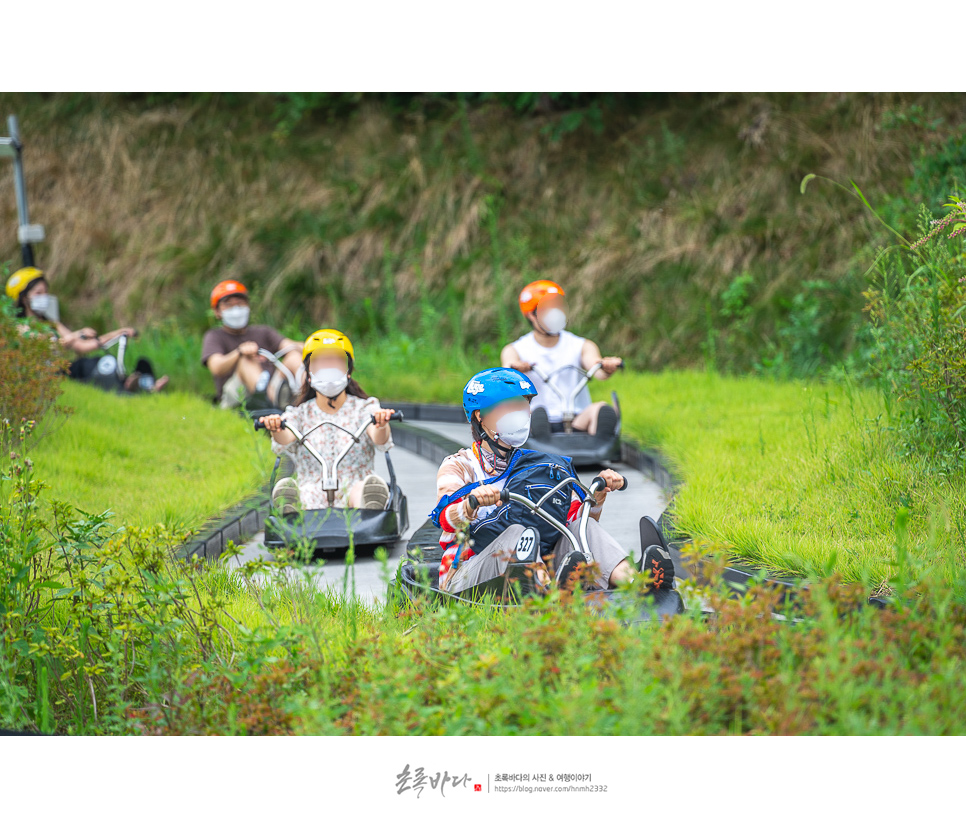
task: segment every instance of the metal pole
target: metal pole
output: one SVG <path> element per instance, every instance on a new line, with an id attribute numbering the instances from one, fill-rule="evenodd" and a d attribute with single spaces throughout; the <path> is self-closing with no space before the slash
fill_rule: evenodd
<path id="1" fill-rule="evenodd" d="M 14 160 L 15 186 L 18 211 L 19 225 L 22 230 L 29 226 L 29 217 L 24 174 L 22 160 L 22 146 L 20 140 L 18 122 L 15 115 L 9 115 L 8 120 L 8 129 L 15 153 Z M 27 241 L 21 241 L 22 260 L 24 266 L 35 266 L 31 243 Z"/>

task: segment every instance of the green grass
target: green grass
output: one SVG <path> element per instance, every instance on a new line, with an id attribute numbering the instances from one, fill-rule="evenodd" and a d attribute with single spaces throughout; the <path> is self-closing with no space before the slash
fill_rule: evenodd
<path id="1" fill-rule="evenodd" d="M 166 326 L 146 330 L 135 343 L 131 354 L 150 357 L 158 374 L 167 373 L 171 376 L 170 390 L 157 397 L 121 397 L 103 392 L 90 386 L 68 383 L 60 403 L 74 412 L 36 446 L 33 455 L 39 477 L 51 486 L 50 496 L 91 513 L 111 509 L 119 522 L 135 524 L 163 523 L 191 528 L 253 492 L 265 479 L 272 460 L 265 438 L 256 438 L 245 420 L 210 405 L 213 388 L 209 372 L 199 363 L 201 335 Z M 465 357 L 433 350 L 404 336 L 395 341 L 385 340 L 377 349 L 359 343 L 357 377 L 369 394 L 383 398 L 442 402 L 452 390 L 459 392 L 475 368 Z M 307 334 L 291 326 L 283 331 L 296 339 Z M 451 364 L 440 368 L 443 359 Z"/>
<path id="2" fill-rule="evenodd" d="M 758 378 L 728 378 L 701 372 L 669 372 L 656 375 L 624 375 L 614 381 L 624 409 L 626 434 L 646 446 L 661 450 L 684 481 L 673 509 L 677 525 L 683 534 L 708 539 L 753 563 L 796 574 L 840 572 L 850 579 L 884 580 L 895 552 L 897 513 L 908 514 L 909 546 L 929 554 L 928 561 L 948 577 L 962 561 L 966 480 L 962 476 L 945 479 L 930 477 L 928 462 L 921 454 L 905 453 L 888 419 L 885 404 L 875 391 L 850 385 L 808 382 L 781 383 Z M 598 397 L 610 385 L 597 384 Z"/>
<path id="3" fill-rule="evenodd" d="M 936 478 L 922 455 L 905 451 L 889 420 L 886 405 L 875 390 L 846 383 L 784 382 L 758 377 L 729 377 L 698 371 L 670 371 L 659 374 L 622 373 L 611 382 L 593 384 L 594 398 L 606 398 L 613 387 L 621 398 L 626 436 L 663 453 L 684 483 L 676 497 L 673 516 L 682 535 L 705 539 L 748 562 L 795 575 L 841 573 L 852 579 L 879 582 L 887 577 L 895 550 L 895 520 L 900 510 L 908 513 L 909 546 L 930 553 L 928 560 L 947 576 L 961 562 L 966 545 L 966 477 Z M 395 377 L 390 369 L 380 377 L 379 394 L 384 398 L 456 403 L 470 368 L 450 369 L 426 379 L 414 372 Z"/>
<path id="4" fill-rule="evenodd" d="M 377 342 L 359 338 L 349 333 L 354 342 L 356 357 L 355 377 L 369 394 L 383 399 L 406 400 L 424 402 L 444 402 L 452 398 L 454 390 L 458 394 L 470 376 L 487 364 L 499 364 L 498 354 L 491 349 L 481 353 L 479 359 L 474 360 L 459 351 L 439 346 L 429 339 L 417 340 L 401 334 L 395 337 L 383 337 Z M 200 363 L 202 333 L 186 332 L 170 325 L 147 329 L 131 349 L 134 355 L 143 355 L 151 359 L 157 373 L 171 376 L 171 389 L 210 398 L 214 392 L 211 375 Z M 291 326 L 280 328 L 284 335 L 302 341 L 314 328 L 310 326 Z"/>
<path id="5" fill-rule="evenodd" d="M 910 547 L 929 551 L 929 560 L 948 576 L 966 548 L 966 477 L 933 477 L 923 455 L 905 451 L 887 416 L 886 404 L 874 390 L 845 383 L 783 382 L 757 377 L 729 377 L 698 371 L 670 371 L 660 374 L 623 373 L 611 383 L 594 383 L 595 397 L 605 397 L 613 386 L 620 393 L 627 437 L 663 452 L 684 483 L 675 500 L 674 517 L 681 534 L 708 541 L 750 563 L 797 575 L 841 573 L 851 579 L 876 584 L 887 579 L 894 550 L 896 513 L 908 512 Z M 125 521 L 196 524 L 251 491 L 270 457 L 242 420 L 214 409 L 199 397 L 177 392 L 156 399 L 111 397 L 89 388 L 70 386 L 64 402 L 76 410 L 65 426 L 36 450 L 40 475 L 53 486 L 55 494 L 93 512 L 110 507 Z M 401 336 L 372 345 L 359 342 L 357 377 L 369 393 L 383 399 L 457 403 L 467 377 L 494 360 L 490 354 L 473 358 Z M 156 347 L 160 356 L 145 350 L 178 383 L 201 395 L 209 392 L 210 380 L 197 360 L 201 339 L 186 334 L 168 340 L 148 332 L 143 345 Z"/>
<path id="6" fill-rule="evenodd" d="M 158 518 L 172 493 L 179 513 L 207 512 L 188 488 L 245 463 L 240 443 L 251 438 L 242 422 L 187 396 L 124 399 L 72 385 L 64 398 L 76 411 L 63 428 L 46 440 L 34 473 L 9 459 L 0 480 L 0 610 L 16 611 L 0 644 L 0 724 L 70 734 L 622 735 L 671 734 L 960 734 L 966 726 L 966 701 L 958 696 L 966 667 L 966 570 L 952 568 L 948 577 L 921 569 L 935 555 L 930 544 L 900 561 L 893 602 L 884 612 L 864 604 L 864 586 L 819 581 L 785 614 L 803 618 L 795 627 L 768 616 L 779 603 L 776 590 L 759 589 L 736 601 L 718 584 L 702 592 L 717 614 L 710 624 L 693 613 L 642 629 L 622 627 L 620 611 L 606 617 L 558 592 L 509 612 L 489 606 L 410 604 L 364 605 L 304 580 L 285 563 L 199 570 L 168 557 L 174 536 L 168 528 L 133 526 L 113 533 L 84 518 L 53 518 L 31 497 L 30 477 L 50 479 L 59 498 L 116 474 Z M 700 496 L 708 490 L 700 478 L 711 460 L 729 476 L 756 471 L 763 487 L 821 472 L 809 462 L 823 451 L 861 466 L 853 434 L 877 402 L 838 386 L 812 388 L 694 374 L 666 374 L 619 379 L 634 432 L 663 448 Z M 756 493 L 719 487 L 717 507 L 704 507 L 703 524 L 735 503 L 747 511 Z M 195 426 L 222 429 L 226 443 L 202 451 L 199 432 L 171 424 L 177 413 Z M 734 459 L 749 454 L 750 424 L 759 424 L 759 466 L 741 472 Z M 154 422 L 170 437 L 146 452 L 134 443 Z M 200 463 L 194 472 L 170 474 L 184 453 Z M 73 447 L 67 427 L 73 423 L 90 454 Z M 130 457 L 139 457 L 147 476 L 132 474 Z M 73 465 L 56 470 L 49 461 L 58 457 Z M 725 532 L 741 521 L 724 517 Z M 209 495 L 212 507 L 229 498 Z M 104 507 L 105 494 L 87 498 Z"/>
<path id="7" fill-rule="evenodd" d="M 223 509 L 253 493 L 265 479 L 271 457 L 267 446 L 239 416 L 214 408 L 197 397 L 183 393 L 128 397 L 113 395 L 83 384 L 67 383 L 61 403 L 74 411 L 31 452 L 38 477 L 50 486 L 49 497 L 67 502 L 87 512 L 114 511 L 117 523 L 146 524 L 161 522 L 172 527 L 192 528 Z"/>

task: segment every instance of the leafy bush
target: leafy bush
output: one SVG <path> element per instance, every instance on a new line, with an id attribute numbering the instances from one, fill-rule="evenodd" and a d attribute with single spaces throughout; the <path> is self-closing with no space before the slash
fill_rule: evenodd
<path id="1" fill-rule="evenodd" d="M 113 530 L 106 515 L 83 515 L 62 504 L 45 505 L 28 459 L 15 454 L 0 480 L 0 724 L 45 732 L 177 734 L 504 734 L 961 733 L 966 731 L 966 701 L 958 696 L 966 663 L 966 574 L 946 583 L 925 564 L 913 564 L 900 525 L 890 582 L 896 597 L 884 612 L 865 605 L 862 585 L 841 586 L 836 577 L 816 582 L 795 606 L 782 608 L 774 591 L 760 587 L 738 600 L 720 582 L 720 565 L 712 560 L 702 597 L 717 613 L 707 621 L 698 612 L 640 629 L 621 625 L 627 607 L 603 617 L 579 598 L 557 593 L 509 612 L 488 606 L 391 602 L 375 609 L 320 589 L 286 564 L 249 563 L 238 572 L 175 561 L 170 553 L 179 536 L 162 526 Z M 775 608 L 798 624 L 772 618 Z M 629 591 L 626 605 L 641 604 Z"/>
<path id="2" fill-rule="evenodd" d="M 925 208 L 921 216 L 922 237 L 914 243 L 884 252 L 877 263 L 878 280 L 866 294 L 875 342 L 875 362 L 871 370 L 889 398 L 898 402 L 907 439 L 932 455 L 939 470 L 960 472 L 966 445 L 966 291 L 966 263 L 961 236 L 966 230 L 966 203 L 954 196 L 946 206 L 950 211 L 943 219 L 931 221 Z"/>
<path id="3" fill-rule="evenodd" d="M 13 432 L 6 434 L 7 441 L 20 439 L 20 427 L 27 422 L 37 422 L 56 406 L 56 400 L 60 396 L 68 359 L 56 340 L 52 340 L 49 330 L 15 318 L 14 310 L 9 300 L 4 297 L 0 304 L 0 419 L 13 428 Z"/>
<path id="4" fill-rule="evenodd" d="M 0 643 L 0 718 L 6 726 L 27 726 L 43 732 L 71 730 L 84 733 L 94 730 L 119 731 L 125 727 L 127 707 L 146 700 L 162 701 L 185 669 L 231 650 L 211 605 L 199 591 L 197 574 L 169 557 L 182 536 L 162 525 L 118 531 L 110 527 L 107 513 L 96 515 L 79 512 L 60 502 L 41 503 L 45 485 L 34 478 L 30 459 L 15 450 L 6 463 L 0 485 L 0 617 L 4 623 Z"/>
<path id="5" fill-rule="evenodd" d="M 817 584 L 795 607 L 780 607 L 777 592 L 760 587 L 736 601 L 722 585 L 712 585 L 704 599 L 718 612 L 708 620 L 688 615 L 646 628 L 627 628 L 614 616 L 599 616 L 579 599 L 556 595 L 509 612 L 456 604 L 434 607 L 423 604 L 397 609 L 397 620 L 376 620 L 357 635 L 335 636 L 330 626 L 306 626 L 299 640 L 309 651 L 231 687 L 228 676 L 192 678 L 174 697 L 166 716 L 145 716 L 139 730 L 156 733 L 265 732 L 272 733 L 432 735 L 495 734 L 873 734 L 961 732 L 966 725 L 964 702 L 956 696 L 966 664 L 966 618 L 961 581 L 954 590 L 934 583 L 905 587 L 884 612 L 868 605 L 858 586 L 840 586 L 834 578 Z M 771 616 L 775 609 L 801 620 L 795 626 Z"/>

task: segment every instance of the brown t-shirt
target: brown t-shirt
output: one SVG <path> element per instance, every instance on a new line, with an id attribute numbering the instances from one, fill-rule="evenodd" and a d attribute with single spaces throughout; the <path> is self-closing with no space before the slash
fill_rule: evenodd
<path id="1" fill-rule="evenodd" d="M 226 355 L 236 349 L 244 342 L 253 341 L 260 347 L 274 353 L 280 349 L 283 336 L 271 327 L 263 325 L 249 325 L 240 334 L 230 333 L 223 327 L 211 329 L 204 334 L 202 348 L 201 363 L 206 366 L 211 356 L 218 354 Z M 220 398 L 224 384 L 231 375 L 220 377 L 214 376 L 216 396 Z M 266 357 L 258 357 L 264 369 L 272 369 L 272 365 Z"/>

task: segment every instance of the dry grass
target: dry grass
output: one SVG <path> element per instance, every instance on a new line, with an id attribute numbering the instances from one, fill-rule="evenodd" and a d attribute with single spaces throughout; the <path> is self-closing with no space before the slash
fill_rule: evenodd
<path id="1" fill-rule="evenodd" d="M 962 105 L 953 96 L 831 95 L 678 97 L 633 114 L 615 114 L 604 136 L 579 132 L 556 144 L 540 131 L 549 117 L 516 117 L 494 104 L 470 110 L 466 125 L 457 111 L 434 118 L 391 116 L 382 106 L 366 105 L 348 119 L 305 126 L 283 146 L 271 141 L 271 108 L 260 102 L 147 105 L 100 97 L 86 111 L 64 114 L 64 99 L 0 96 L 0 109 L 18 112 L 28 144 L 27 161 L 33 217 L 49 229 L 40 257 L 67 301 L 71 321 L 96 313 L 144 322 L 171 315 L 199 324 L 206 294 L 213 281 L 231 277 L 250 281 L 263 296 L 273 298 L 273 319 L 352 320 L 366 298 L 382 305 L 388 258 L 396 304 L 403 308 L 427 298 L 440 305 L 445 292 L 459 300 L 461 320 L 473 338 L 492 336 L 501 320 L 515 322 L 511 298 L 519 285 L 540 273 L 566 284 L 579 329 L 618 345 L 633 344 L 642 365 L 693 364 L 707 335 L 707 309 L 738 274 L 755 274 L 759 330 L 774 330 L 782 299 L 789 299 L 807 278 L 841 282 L 858 245 L 873 232 L 858 204 L 825 189 L 800 196 L 797 183 L 808 171 L 861 182 L 873 199 L 902 189 L 917 142 L 940 141 L 963 120 Z M 913 102 L 946 120 L 937 131 L 907 125 L 889 133 L 880 129 L 886 111 L 901 111 Z M 0 201 L 0 227 L 12 229 L 15 221 L 13 200 Z M 499 280 L 508 311 L 493 309 L 494 274 Z M 0 193 L 10 193 L 10 167 L 0 168 Z M 17 256 L 10 235 L 0 248 L 0 260 Z M 844 289 L 860 302 L 859 286 Z M 489 212 L 496 212 L 494 241 Z"/>
<path id="2" fill-rule="evenodd" d="M 122 111 L 98 112 L 62 125 L 46 125 L 44 132 L 30 132 L 30 109 L 21 109 L 32 214 L 47 227 L 48 239 L 39 252 L 55 283 L 71 274 L 71 296 L 79 309 L 91 308 L 106 297 L 119 314 L 145 320 L 160 312 L 178 312 L 173 291 L 195 282 L 241 276 L 264 265 L 264 252 L 252 241 L 251 231 L 277 214 L 279 205 L 297 205 L 309 210 L 324 207 L 329 199 L 328 188 L 316 181 L 305 162 L 253 163 L 245 147 L 237 142 L 230 129 L 214 138 L 210 130 L 194 131 L 208 115 L 199 109 L 168 106 L 135 114 Z M 209 258 L 195 274 L 182 273 L 171 253 L 211 249 Z M 15 206 L 5 200 L 0 208 L 0 220 L 7 229 L 16 224 Z M 0 168 L 0 193 L 12 188 L 12 168 Z M 217 228 L 218 246 L 210 247 L 210 235 Z M 15 255 L 8 247 L 3 257 Z"/>

